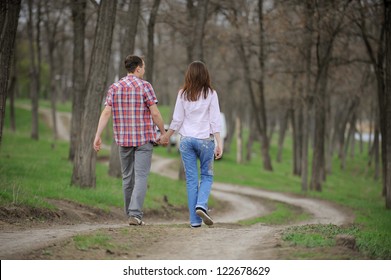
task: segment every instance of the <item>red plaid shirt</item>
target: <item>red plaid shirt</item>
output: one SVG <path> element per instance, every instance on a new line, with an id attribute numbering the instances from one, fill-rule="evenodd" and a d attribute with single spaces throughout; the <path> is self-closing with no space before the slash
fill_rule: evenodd
<path id="1" fill-rule="evenodd" d="M 124 146 L 128 147 L 135 146 L 140 146 L 152 141 L 156 141 L 156 131 L 149 108 L 149 106 L 156 104 L 158 102 L 154 91 L 150 83 L 139 78 L 133 75 L 128 75 L 112 85 L 111 85 L 107 93 L 105 105 L 112 107 L 113 125 L 114 134 L 116 142 L 119 146 Z"/>

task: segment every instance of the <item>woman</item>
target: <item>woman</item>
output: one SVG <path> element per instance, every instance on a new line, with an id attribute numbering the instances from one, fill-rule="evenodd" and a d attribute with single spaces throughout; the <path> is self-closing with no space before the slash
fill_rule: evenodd
<path id="1" fill-rule="evenodd" d="M 208 212 L 208 201 L 213 181 L 213 165 L 214 157 L 219 160 L 223 153 L 223 147 L 220 135 L 221 126 L 219 105 L 217 93 L 211 86 L 209 73 L 205 64 L 199 61 L 195 61 L 190 64 L 185 75 L 185 84 L 178 94 L 171 124 L 166 134 L 160 138 L 160 144 L 167 145 L 171 136 L 176 130 L 181 135 L 180 146 L 180 151 L 185 171 L 188 200 L 188 204 L 190 215 L 190 227 L 201 227 L 202 221 L 207 225 L 212 225 L 213 221 Z M 199 183 L 197 164 L 198 159 L 200 162 L 200 169 L 201 177 Z"/>

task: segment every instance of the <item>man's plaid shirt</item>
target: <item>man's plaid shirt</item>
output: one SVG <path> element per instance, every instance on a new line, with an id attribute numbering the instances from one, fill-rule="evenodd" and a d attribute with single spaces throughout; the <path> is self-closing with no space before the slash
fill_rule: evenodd
<path id="1" fill-rule="evenodd" d="M 149 108 L 150 106 L 155 104 L 158 102 L 154 91 L 151 84 L 133 75 L 128 75 L 112 85 L 111 85 L 107 93 L 105 105 L 112 107 L 113 125 L 114 134 L 116 142 L 119 146 L 124 146 L 128 147 L 135 146 L 140 146 L 152 141 L 156 141 L 156 131 Z"/>

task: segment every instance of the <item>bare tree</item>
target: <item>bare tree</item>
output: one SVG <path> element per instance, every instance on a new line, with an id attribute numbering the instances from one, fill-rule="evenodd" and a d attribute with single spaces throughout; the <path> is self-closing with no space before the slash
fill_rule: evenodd
<path id="1" fill-rule="evenodd" d="M 72 93 L 72 115 L 70 137 L 69 159 L 73 161 L 78 145 L 81 139 L 81 120 L 84 106 L 85 92 L 85 47 L 84 43 L 85 37 L 86 12 L 87 0 L 71 0 L 71 4 L 73 27 L 73 56 L 72 79 L 73 88 Z"/>
<path id="2" fill-rule="evenodd" d="M 39 137 L 38 122 L 38 111 L 39 89 L 39 68 L 37 65 L 37 53 L 34 46 L 33 13 L 33 4 L 32 0 L 28 0 L 28 20 L 27 25 L 29 41 L 30 66 L 30 94 L 32 105 L 32 121 L 31 134 L 31 138 L 37 141 Z"/>
<path id="3" fill-rule="evenodd" d="M 121 56 L 119 68 L 120 77 L 125 76 L 127 72 L 124 66 L 124 58 L 128 55 L 133 53 L 134 51 L 138 23 L 140 11 L 140 6 L 141 0 L 130 0 L 132 1 L 127 1 L 129 6 L 127 13 L 125 13 L 124 22 L 124 32 L 121 36 L 121 51 L 120 49 Z M 111 146 L 108 175 L 120 178 L 122 174 L 118 146 L 113 139 Z"/>
<path id="4" fill-rule="evenodd" d="M 263 0 L 258 0 L 258 12 L 259 34 L 259 52 L 258 57 L 260 69 L 260 75 L 258 80 L 259 94 L 258 98 L 259 102 L 257 107 L 258 107 L 256 112 L 259 112 L 260 118 L 261 127 L 259 127 L 261 134 L 261 148 L 263 164 L 264 169 L 269 171 L 273 170 L 270 157 L 269 150 L 269 140 L 267 136 L 267 124 L 266 109 L 264 88 L 265 70 L 265 52 L 264 50 L 266 46 L 264 36 L 263 9 Z"/>
<path id="5" fill-rule="evenodd" d="M 337 35 L 340 31 L 347 7 L 351 1 L 345 1 L 342 6 L 342 12 L 340 12 L 334 8 L 333 3 L 317 2 L 316 8 L 318 17 L 317 22 L 317 71 L 314 86 L 315 98 L 314 96 L 315 116 L 315 125 L 314 148 L 312 164 L 311 184 L 310 185 L 311 190 L 322 191 L 322 185 L 325 179 L 325 147 L 326 125 L 327 83 L 328 85 L 328 74 L 332 53 L 334 43 Z"/>
<path id="6" fill-rule="evenodd" d="M 10 70 L 11 60 L 13 55 L 14 49 L 14 45 L 18 23 L 20 9 L 21 7 L 21 0 L 7 0 L 5 1 L 1 1 L 0 6 L 0 24 L 1 28 L 0 47 L 0 146 L 2 141 L 2 134 L 4 123 L 8 85 L 8 81 Z"/>
<path id="7" fill-rule="evenodd" d="M 382 138 L 381 145 L 382 151 L 381 155 L 383 171 L 382 173 L 383 189 L 383 196 L 386 192 L 386 169 L 387 163 L 386 154 L 386 142 L 387 144 L 386 136 L 386 111 L 384 73 L 384 44 L 385 20 L 381 23 L 381 28 L 376 29 L 377 34 L 371 34 L 368 30 L 367 13 L 371 13 L 380 14 L 384 7 L 380 6 L 376 2 L 372 4 L 362 1 L 358 2 L 360 6 L 359 8 L 360 16 L 356 23 L 359 28 L 361 33 L 361 37 L 364 42 L 370 61 L 375 71 L 377 90 L 378 118 L 376 118 L 377 122 L 376 126 L 379 128 Z M 371 40 L 374 36 L 377 40 Z"/>
<path id="8" fill-rule="evenodd" d="M 148 43 L 147 52 L 146 75 L 146 80 L 148 80 L 152 85 L 153 81 L 154 57 L 154 46 L 155 28 L 156 20 L 160 3 L 162 1 L 158 0 L 154 0 L 152 9 L 151 10 L 149 17 L 148 26 Z"/>
<path id="9" fill-rule="evenodd" d="M 385 80 L 385 88 L 386 114 L 385 118 L 386 122 L 386 139 L 381 141 L 386 141 L 386 159 L 387 159 L 385 171 L 386 171 L 385 179 L 385 192 L 386 208 L 391 210 L 391 0 L 384 0 L 385 16 Z"/>
<path id="10" fill-rule="evenodd" d="M 313 0 L 306 0 L 305 5 L 305 29 L 303 41 L 304 51 L 305 55 L 304 59 L 305 63 L 305 84 L 303 100 L 303 122 L 302 126 L 303 132 L 302 153 L 301 158 L 301 187 L 302 191 L 308 191 L 308 160 L 309 126 L 309 110 L 310 112 L 312 98 L 311 97 L 311 70 L 312 58 L 311 54 L 312 46 L 313 12 Z"/>
<path id="11" fill-rule="evenodd" d="M 203 60 L 203 48 L 204 32 L 205 24 L 207 20 L 208 10 L 207 8 L 208 0 L 199 0 L 197 6 L 194 6 L 193 0 L 187 0 L 187 11 L 189 16 L 191 32 L 188 37 L 186 46 L 187 52 L 187 62 L 190 63 L 195 60 Z M 180 180 L 185 180 L 185 175 L 183 163 L 184 162 L 180 161 L 180 166 L 178 176 Z"/>
<path id="12" fill-rule="evenodd" d="M 17 85 L 18 81 L 16 70 L 17 59 L 17 55 L 14 51 L 13 56 L 11 69 L 10 78 L 10 83 L 8 89 L 8 97 L 10 100 L 10 107 L 9 105 L 10 111 L 10 124 L 11 130 L 15 132 L 16 130 L 15 109 L 15 97 L 17 89 Z"/>
<path id="13" fill-rule="evenodd" d="M 264 52 L 263 17 L 263 1 L 258 1 L 258 9 L 259 36 L 260 41 L 259 46 L 258 63 L 259 61 L 260 74 L 257 80 L 258 90 L 254 89 L 250 67 L 251 53 L 246 47 L 245 40 L 241 28 L 245 28 L 238 22 L 240 21 L 239 17 L 240 11 L 233 6 L 229 8 L 227 15 L 228 19 L 235 28 L 235 48 L 238 54 L 238 56 L 243 68 L 244 82 L 249 94 L 251 101 L 253 116 L 257 130 L 261 138 L 261 149 L 263 164 L 263 169 L 271 171 L 273 170 L 269 153 L 269 141 L 267 135 L 267 125 L 264 94 L 264 74 L 265 70 L 264 63 Z"/>
<path id="14" fill-rule="evenodd" d="M 207 20 L 208 16 L 208 0 L 203 0 L 197 1 L 197 5 L 195 5 L 193 0 L 187 0 L 187 5 L 188 19 L 190 23 L 190 34 L 187 34 L 187 50 L 188 64 L 195 60 L 199 60 L 203 61 L 204 57 L 203 56 L 203 44 L 205 24 Z"/>
<path id="15" fill-rule="evenodd" d="M 99 118 L 101 103 L 105 92 L 112 40 L 113 30 L 116 16 L 116 8 L 117 0 L 101 0 L 99 6 L 99 10 L 95 36 L 94 46 L 92 51 L 91 64 L 86 87 L 86 94 L 85 103 L 82 120 L 81 139 L 80 144 L 75 155 L 72 179 L 71 181 L 73 185 L 77 185 L 81 187 L 95 187 L 96 183 L 95 167 L 96 159 L 96 154 L 93 149 L 92 145 Z"/>
<path id="16" fill-rule="evenodd" d="M 55 58 L 54 54 L 58 42 L 56 36 L 58 33 L 58 28 L 62 13 L 64 9 L 60 9 L 54 13 L 53 8 L 50 10 L 48 0 L 45 0 L 44 4 L 45 6 L 45 15 L 44 22 L 46 33 L 47 49 L 48 53 L 49 65 L 50 70 L 49 73 L 50 86 L 49 91 L 51 107 L 51 111 L 53 127 L 53 137 L 55 141 L 58 137 L 56 112 L 57 94 L 57 83 L 59 82 L 56 78 L 56 71 Z"/>

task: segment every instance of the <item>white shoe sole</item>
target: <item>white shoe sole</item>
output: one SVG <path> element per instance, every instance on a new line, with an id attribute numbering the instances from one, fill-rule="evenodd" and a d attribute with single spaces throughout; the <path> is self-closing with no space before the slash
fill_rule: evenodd
<path id="1" fill-rule="evenodd" d="M 196 213 L 197 215 L 202 218 L 203 222 L 207 225 L 213 225 L 214 222 L 213 221 L 209 215 L 202 210 L 198 209 L 197 208 Z"/>

